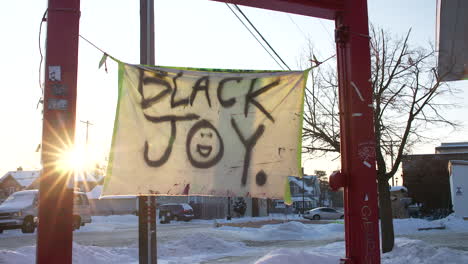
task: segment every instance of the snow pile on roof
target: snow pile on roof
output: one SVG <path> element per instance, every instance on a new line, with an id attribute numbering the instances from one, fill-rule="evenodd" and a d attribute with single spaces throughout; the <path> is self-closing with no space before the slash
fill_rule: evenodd
<path id="1" fill-rule="evenodd" d="M 315 189 L 314 188 L 314 187 L 307 184 L 307 182 L 304 182 L 304 184 L 303 183 L 302 179 L 297 177 L 291 176 L 288 177 L 288 178 L 290 182 L 293 182 L 297 184 L 301 189 L 303 185 L 304 185 L 304 190 L 309 193 L 313 193 Z M 304 179 L 310 178 L 311 179 L 317 176 L 309 175 L 303 175 Z"/>
<path id="2" fill-rule="evenodd" d="M 89 200 L 90 199 L 99 199 L 99 198 L 101 195 L 103 186 L 101 185 L 96 185 L 91 191 L 86 193 L 86 194 Z"/>
<path id="3" fill-rule="evenodd" d="M 80 172 L 75 173 L 75 181 L 80 182 L 97 182 L 101 180 L 104 176 L 93 173 L 91 173 L 82 171 Z"/>
<path id="4" fill-rule="evenodd" d="M 399 191 L 403 191 L 402 190 L 406 192 L 408 192 L 407 188 L 403 186 L 392 186 L 390 189 L 391 192 Z"/>
<path id="5" fill-rule="evenodd" d="M 0 177 L 0 182 L 7 178 L 9 174 L 10 175 L 23 187 L 27 187 L 31 185 L 40 175 L 40 171 L 37 170 L 33 171 L 10 171 L 5 174 L 1 179 Z"/>
<path id="6" fill-rule="evenodd" d="M 28 191 L 23 191 L 17 192 L 12 195 L 0 205 L 1 210 L 13 210 L 17 211 L 33 205 L 34 200 L 37 193 L 37 190 L 30 190 Z"/>
<path id="7" fill-rule="evenodd" d="M 134 195 L 119 195 L 105 196 L 101 197 L 103 186 L 101 185 L 96 185 L 91 191 L 86 193 L 88 199 L 129 199 L 136 198 L 136 196 Z"/>
<path id="8" fill-rule="evenodd" d="M 298 201 L 304 201 L 302 200 L 306 201 L 304 202 L 311 201 L 313 200 L 306 196 L 304 197 L 298 196 L 296 197 L 291 197 L 293 202 Z"/>

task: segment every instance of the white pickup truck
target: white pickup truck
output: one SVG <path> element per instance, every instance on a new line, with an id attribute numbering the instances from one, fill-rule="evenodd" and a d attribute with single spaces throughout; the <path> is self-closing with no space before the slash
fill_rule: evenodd
<path id="1" fill-rule="evenodd" d="M 38 190 L 27 190 L 16 192 L 9 196 L 0 206 L 0 233 L 3 233 L 3 230 L 12 229 L 21 229 L 23 233 L 34 233 L 36 227 L 38 222 L 37 215 L 38 217 Z M 74 191 L 73 228 L 78 229 L 86 223 L 91 223 L 91 213 L 89 203 L 85 193 Z"/>

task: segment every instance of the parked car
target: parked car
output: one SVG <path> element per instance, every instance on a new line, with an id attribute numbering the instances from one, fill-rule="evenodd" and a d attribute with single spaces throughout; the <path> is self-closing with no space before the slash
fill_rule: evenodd
<path id="1" fill-rule="evenodd" d="M 193 209 L 189 204 L 185 203 L 170 203 L 166 204 L 163 204 L 159 206 L 160 211 L 166 211 L 170 212 L 171 221 L 172 220 L 178 221 L 182 220 L 185 221 L 189 221 L 193 219 L 194 218 L 194 214 Z"/>
<path id="2" fill-rule="evenodd" d="M 38 222 L 38 190 L 27 190 L 16 192 L 9 196 L 0 206 L 0 233 L 8 229 L 20 229 L 24 233 L 34 233 L 36 227 Z M 74 229 L 78 229 L 87 223 L 91 223 L 91 212 L 88 199 L 85 193 L 81 192 L 74 192 L 73 226 Z"/>
<path id="3" fill-rule="evenodd" d="M 37 198 L 37 190 L 29 190 L 27 191 L 22 191 L 16 192 L 9 196 L 0 206 L 0 234 L 6 229 L 20 229 L 24 233 L 34 233 L 36 225 L 36 219 L 38 213 L 37 206 L 38 201 Z"/>
<path id="4" fill-rule="evenodd" d="M 92 222 L 90 205 L 87 196 L 84 192 L 79 192 L 75 191 L 74 194 L 73 220 L 73 227 L 74 229 L 78 229 L 86 224 Z"/>
<path id="5" fill-rule="evenodd" d="M 307 210 L 303 216 L 303 217 L 307 219 L 315 220 L 326 219 L 341 219 L 345 218 L 343 212 L 338 211 L 332 208 L 324 207 L 317 207 L 319 208 L 312 209 L 308 211 Z"/>

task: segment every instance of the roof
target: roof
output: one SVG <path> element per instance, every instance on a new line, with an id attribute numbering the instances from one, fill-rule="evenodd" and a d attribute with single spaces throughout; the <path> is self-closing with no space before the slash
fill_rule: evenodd
<path id="1" fill-rule="evenodd" d="M 468 142 L 455 142 L 451 143 L 441 143 L 441 145 L 435 148 L 436 153 L 439 153 L 445 151 L 458 152 L 463 153 L 467 153 L 468 151 Z"/>
<path id="2" fill-rule="evenodd" d="M 11 171 L 7 172 L 4 176 L 0 178 L 0 182 L 7 178 L 10 174 L 22 187 L 27 187 L 31 185 L 40 175 L 40 171 L 36 170 L 34 171 Z"/>
<path id="3" fill-rule="evenodd" d="M 449 143 L 440 143 L 442 144 L 438 147 L 435 148 L 455 148 L 464 147 L 468 147 L 468 142 L 453 142 Z"/>
<path id="4" fill-rule="evenodd" d="M 466 160 L 450 160 L 449 163 L 451 165 L 468 165 L 468 161 Z"/>
<path id="5" fill-rule="evenodd" d="M 26 190 L 15 192 L 17 194 L 33 193 L 38 193 L 38 189 L 33 189 L 31 190 Z"/>
<path id="6" fill-rule="evenodd" d="M 94 173 L 84 172 L 77 172 L 79 173 L 75 173 L 75 181 L 78 182 L 99 182 L 103 177 L 102 175 L 98 175 Z"/>
<path id="7" fill-rule="evenodd" d="M 138 197 L 134 195 L 113 195 L 101 196 L 103 186 L 101 185 L 96 185 L 91 191 L 86 193 L 88 199 L 132 199 Z"/>
<path id="8" fill-rule="evenodd" d="M 305 201 L 311 201 L 313 200 L 308 197 L 304 196 L 304 198 L 303 197 L 291 197 L 293 202 L 299 201 L 303 201 L 303 198 L 304 200 Z"/>
<path id="9" fill-rule="evenodd" d="M 402 190 L 406 192 L 408 192 L 407 188 L 403 186 L 392 186 L 390 189 L 391 192 L 399 191 L 403 191 Z"/>
<path id="10" fill-rule="evenodd" d="M 307 183 L 307 180 L 303 185 L 303 180 L 300 178 L 292 176 L 289 176 L 288 178 L 290 182 L 293 182 L 297 184 L 300 188 L 304 187 L 304 190 L 309 193 L 313 193 L 315 189 L 314 190 L 314 186 Z M 314 175 L 303 175 L 303 178 L 311 180 L 312 179 L 316 179 L 316 176 Z"/>

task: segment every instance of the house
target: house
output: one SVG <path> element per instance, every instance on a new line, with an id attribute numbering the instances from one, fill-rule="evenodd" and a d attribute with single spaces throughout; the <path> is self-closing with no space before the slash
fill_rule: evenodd
<path id="1" fill-rule="evenodd" d="M 435 148 L 435 153 L 438 154 L 458 153 L 468 153 L 468 142 L 454 142 L 452 143 L 441 143 L 441 145 Z"/>
<path id="2" fill-rule="evenodd" d="M 306 209 L 310 209 L 318 206 L 318 203 L 320 195 L 320 182 L 317 176 L 313 175 L 303 175 L 303 178 L 296 177 L 290 176 L 288 177 L 290 185 L 291 194 L 293 202 L 294 207 L 298 210 L 302 209 L 303 204 L 302 201 L 302 197 L 309 198 L 310 202 L 309 203 L 305 203 Z"/>
<path id="3" fill-rule="evenodd" d="M 314 175 L 304 175 L 303 178 L 291 176 L 288 177 L 289 182 L 290 186 L 291 198 L 293 203 L 292 210 L 293 212 L 297 213 L 301 212 L 304 206 L 305 210 L 313 208 L 319 206 L 319 199 L 321 194 L 320 185 L 320 181 L 318 177 Z M 271 206 L 270 211 L 274 213 L 284 213 L 287 209 L 285 205 L 283 200 L 274 200 Z"/>
<path id="4" fill-rule="evenodd" d="M 41 172 L 37 170 L 31 171 L 25 171 L 20 167 L 15 171 L 10 171 L 8 172 L 0 178 L 0 202 L 7 198 L 11 194 L 15 192 L 26 189 L 34 189 L 38 187 L 37 184 L 40 173 Z"/>
<path id="5" fill-rule="evenodd" d="M 407 218 L 409 217 L 409 213 L 408 206 L 412 203 L 412 199 L 408 197 L 408 190 L 406 187 L 402 186 L 394 186 L 390 188 L 390 197 L 392 209 L 392 212 L 393 218 Z"/>
<path id="6" fill-rule="evenodd" d="M 102 191 L 103 185 L 95 185 L 93 189 L 87 192 L 86 193 L 89 202 L 92 215 L 95 215 L 134 214 L 137 212 L 137 196 L 108 196 L 100 198 Z"/>
<path id="7" fill-rule="evenodd" d="M 452 160 L 468 160 L 468 142 L 456 142 L 454 143 L 443 143 L 439 146 L 435 148 L 435 154 L 404 155 L 402 161 L 402 170 L 403 184 L 408 190 L 408 195 L 412 198 L 413 202 L 422 204 L 422 214 L 429 214 L 434 212 L 438 212 L 442 214 L 448 214 L 452 209 L 452 201 L 450 188 L 449 163 Z"/>
<path id="8" fill-rule="evenodd" d="M 452 160 L 449 162 L 450 182 L 451 195 L 453 206 L 453 210 L 456 216 L 462 217 L 466 220 L 468 220 L 468 165 L 468 161 L 464 160 Z"/>
<path id="9" fill-rule="evenodd" d="M 205 219 L 222 218 L 226 218 L 228 214 L 228 208 L 232 209 L 230 215 L 234 215 L 233 210 L 233 205 L 237 197 L 230 199 L 226 197 L 200 196 L 157 196 L 157 204 L 176 203 L 188 203 L 193 207 L 196 218 Z M 90 204 L 91 210 L 93 215 L 129 214 L 133 214 L 137 212 L 137 196 L 130 195 L 126 196 L 108 196 L 100 197 L 102 192 L 102 185 L 96 185 L 92 190 L 86 193 Z M 267 199 L 248 198 L 244 198 L 247 206 L 245 216 L 267 216 Z M 231 206 L 227 205 L 230 201 Z"/>
<path id="10" fill-rule="evenodd" d="M 83 192 L 89 192 L 95 188 L 95 186 L 99 185 L 104 177 L 103 175 L 97 173 L 81 171 L 82 172 L 76 172 L 74 177 L 75 181 L 74 186 Z"/>

